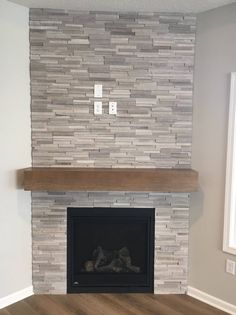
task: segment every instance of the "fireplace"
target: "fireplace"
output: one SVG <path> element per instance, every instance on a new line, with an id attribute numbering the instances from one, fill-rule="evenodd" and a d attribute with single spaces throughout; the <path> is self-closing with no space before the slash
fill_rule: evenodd
<path id="1" fill-rule="evenodd" d="M 153 292 L 154 282 L 154 209 L 148 208 L 67 208 L 67 293 L 90 292 Z"/>

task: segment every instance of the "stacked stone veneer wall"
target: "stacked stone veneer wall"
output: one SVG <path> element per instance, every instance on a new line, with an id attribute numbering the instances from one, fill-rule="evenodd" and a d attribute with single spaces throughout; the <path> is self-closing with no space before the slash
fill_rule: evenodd
<path id="1" fill-rule="evenodd" d="M 34 166 L 125 167 L 161 167 L 176 168 L 191 167 L 192 99 L 195 26 L 195 17 L 190 15 L 146 13 L 68 12 L 59 10 L 48 10 L 33 9 L 30 13 L 31 79 L 32 105 L 32 153 Z M 66 207 L 71 206 L 143 207 L 148 206 L 156 208 L 155 273 L 155 292 L 185 292 L 187 283 L 188 233 L 188 205 L 189 199 L 187 194 L 131 193 L 133 192 L 113 193 L 59 193 L 40 192 L 32 194 L 33 250 L 33 281 L 35 293 L 61 293 L 66 291 Z M 93 90 L 95 82 L 103 85 L 103 115 L 97 117 L 93 113 Z M 108 115 L 108 101 L 118 101 L 118 116 Z"/>

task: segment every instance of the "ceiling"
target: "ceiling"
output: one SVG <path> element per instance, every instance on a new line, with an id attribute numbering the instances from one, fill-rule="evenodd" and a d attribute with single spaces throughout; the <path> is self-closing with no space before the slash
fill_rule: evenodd
<path id="1" fill-rule="evenodd" d="M 8 0 L 10 1 L 27 7 L 34 8 L 47 8 L 62 9 L 73 10 L 96 11 L 127 11 L 160 12 L 180 12 L 197 13 L 205 11 L 221 6 L 232 3 L 236 3 L 236 0 Z"/>

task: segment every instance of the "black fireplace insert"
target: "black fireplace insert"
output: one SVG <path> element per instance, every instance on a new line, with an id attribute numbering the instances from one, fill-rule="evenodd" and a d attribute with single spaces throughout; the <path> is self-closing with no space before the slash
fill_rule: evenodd
<path id="1" fill-rule="evenodd" d="M 67 213 L 67 293 L 92 292 L 153 292 L 154 272 L 154 209 L 145 208 L 68 208 Z"/>

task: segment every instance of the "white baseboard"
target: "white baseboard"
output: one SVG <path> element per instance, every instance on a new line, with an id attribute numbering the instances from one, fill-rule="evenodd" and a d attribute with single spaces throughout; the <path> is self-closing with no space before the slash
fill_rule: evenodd
<path id="1" fill-rule="evenodd" d="M 0 298 L 0 309 L 1 309 L 19 301 L 28 297 L 34 294 L 33 291 L 33 286 L 30 286 L 24 289 L 14 293 L 2 298 Z"/>
<path id="2" fill-rule="evenodd" d="M 193 287 L 189 286 L 188 289 L 187 294 L 192 297 L 197 299 L 210 305 L 228 313 L 234 315 L 236 315 L 236 306 L 234 305 L 217 298 L 204 292 L 197 289 Z"/>

